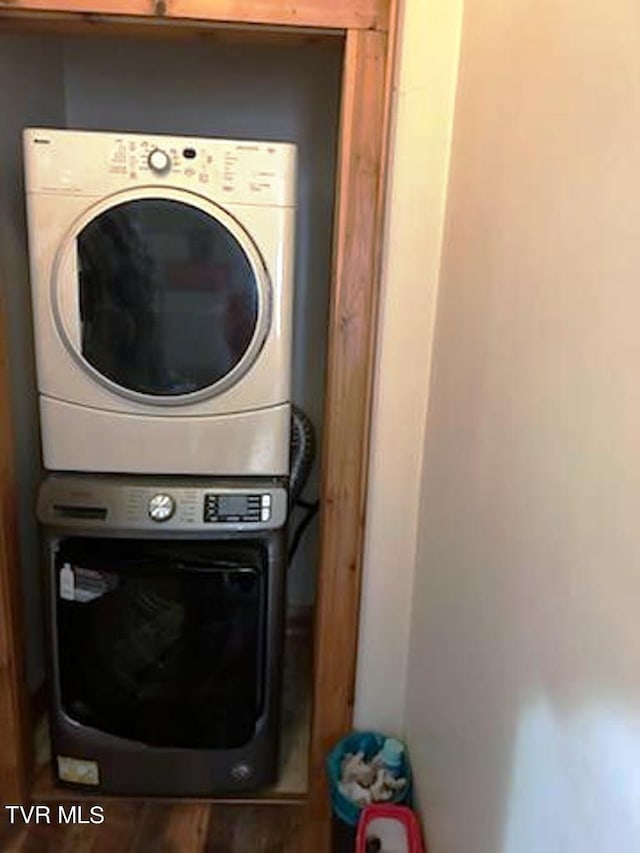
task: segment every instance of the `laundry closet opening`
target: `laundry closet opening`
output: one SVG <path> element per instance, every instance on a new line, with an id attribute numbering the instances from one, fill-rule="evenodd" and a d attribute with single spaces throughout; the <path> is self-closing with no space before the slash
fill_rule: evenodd
<path id="1" fill-rule="evenodd" d="M 285 39 L 273 34 L 249 44 L 222 30 L 183 38 L 144 38 L 131 35 L 0 35 L 0 110 L 3 116 L 0 139 L 0 292 L 9 321 L 9 347 L 16 457 L 28 683 L 34 696 L 41 689 L 46 669 L 43 624 L 45 610 L 39 536 L 34 514 L 36 494 L 42 475 L 32 336 L 32 323 L 21 145 L 22 128 L 30 126 L 296 143 L 298 154 L 293 323 L 292 402 L 306 413 L 315 427 L 317 448 L 321 446 L 335 173 L 343 41 L 339 32 Z M 287 576 L 287 622 L 285 663 L 283 751 L 291 757 L 279 789 L 284 796 L 304 794 L 311 707 L 311 621 L 316 589 L 317 523 L 313 520 L 299 539 Z M 319 462 L 317 458 L 301 498 L 311 505 L 319 498 Z M 310 511 L 304 505 L 292 510 L 290 528 L 292 534 Z M 47 759 L 45 745 L 39 760 Z"/>

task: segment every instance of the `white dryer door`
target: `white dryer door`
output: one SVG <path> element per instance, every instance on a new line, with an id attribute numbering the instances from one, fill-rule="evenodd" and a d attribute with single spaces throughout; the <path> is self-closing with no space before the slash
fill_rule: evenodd
<path id="1" fill-rule="evenodd" d="M 65 343 L 84 369 L 113 391 L 127 397 L 154 404 L 184 404 L 217 394 L 239 380 L 250 368 L 260 352 L 270 325 L 272 291 L 266 267 L 251 237 L 231 214 L 196 194 L 164 188 L 146 188 L 119 193 L 90 208 L 72 227 L 57 257 L 54 272 L 53 299 L 57 325 Z"/>

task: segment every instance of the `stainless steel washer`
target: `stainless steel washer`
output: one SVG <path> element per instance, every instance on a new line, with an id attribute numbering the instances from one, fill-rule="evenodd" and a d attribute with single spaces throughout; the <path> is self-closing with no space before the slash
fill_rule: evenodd
<path id="1" fill-rule="evenodd" d="M 51 715 L 54 768 L 61 783 L 108 793 L 203 796 L 254 789 L 275 781 L 277 770 L 286 553 L 287 490 L 284 482 L 275 479 L 233 480 L 122 477 L 60 474 L 49 476 L 41 487 L 37 513 L 44 530 L 50 605 Z"/>

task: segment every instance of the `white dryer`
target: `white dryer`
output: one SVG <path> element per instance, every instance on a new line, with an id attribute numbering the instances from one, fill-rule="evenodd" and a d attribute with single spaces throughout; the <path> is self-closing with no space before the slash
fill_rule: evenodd
<path id="1" fill-rule="evenodd" d="M 24 135 L 27 202 L 36 354 L 44 464 L 48 470 L 201 475 L 282 475 L 288 472 L 296 150 L 292 144 L 27 128 Z"/>

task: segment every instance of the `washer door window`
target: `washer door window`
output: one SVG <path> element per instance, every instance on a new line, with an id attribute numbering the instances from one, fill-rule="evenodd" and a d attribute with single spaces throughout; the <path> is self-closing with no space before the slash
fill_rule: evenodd
<path id="1" fill-rule="evenodd" d="M 231 215 L 204 200 L 179 191 L 163 190 L 157 194 L 122 194 L 92 209 L 75 226 L 59 256 L 54 283 L 54 303 L 63 338 L 84 367 L 119 394 L 166 403 L 183 403 L 218 393 L 237 381 L 253 363 L 268 331 L 271 294 L 267 271 L 250 237 Z"/>
<path id="2" fill-rule="evenodd" d="M 154 746 L 189 748 L 238 748 L 252 740 L 263 710 L 265 668 L 266 556 L 259 544 L 222 544 L 71 538 L 63 541 L 56 559 L 56 618 L 60 697 L 63 709 L 70 719 L 112 735 Z"/>

